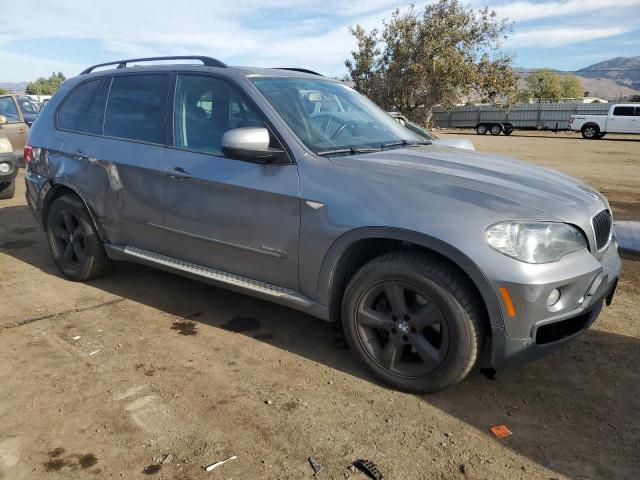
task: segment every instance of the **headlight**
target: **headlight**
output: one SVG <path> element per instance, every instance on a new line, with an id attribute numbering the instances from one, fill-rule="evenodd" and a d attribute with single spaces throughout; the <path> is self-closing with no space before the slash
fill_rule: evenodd
<path id="1" fill-rule="evenodd" d="M 12 168 L 11 164 L 10 164 L 6 162 L 2 162 L 4 163 L 0 163 L 0 173 L 6 174 L 7 173 L 11 172 Z"/>
<path id="2" fill-rule="evenodd" d="M 492 225 L 485 230 L 484 234 L 485 240 L 490 247 L 506 255 L 528 263 L 540 264 L 558 261 L 567 254 L 587 247 L 587 242 L 582 233 L 574 227 L 563 223 L 538 222 L 530 223 L 505 222 Z"/>

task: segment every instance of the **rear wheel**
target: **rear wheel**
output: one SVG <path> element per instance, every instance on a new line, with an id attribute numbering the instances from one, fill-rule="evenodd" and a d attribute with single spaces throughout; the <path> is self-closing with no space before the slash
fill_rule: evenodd
<path id="1" fill-rule="evenodd" d="M 14 197 L 15 193 L 15 180 L 10 183 L 0 184 L 0 199 L 10 199 Z"/>
<path id="2" fill-rule="evenodd" d="M 598 125 L 589 124 L 582 127 L 581 131 L 583 138 L 588 139 L 598 139 L 600 135 L 600 131 Z"/>
<path id="3" fill-rule="evenodd" d="M 85 281 L 102 276 L 110 271 L 111 263 L 100 240 L 91 216 L 80 199 L 73 195 L 64 195 L 57 198 L 50 207 L 47 219 L 47 235 L 50 251 L 59 270 L 70 279 L 76 281 Z"/>
<path id="4" fill-rule="evenodd" d="M 480 349 L 482 331 L 477 304 L 465 280 L 455 269 L 443 262 L 415 252 L 394 252 L 374 259 L 361 268 L 351 280 L 345 293 L 342 312 L 343 330 L 349 344 L 369 369 L 382 381 L 399 389 L 422 393 L 438 391 L 453 385 L 464 379 L 476 362 Z"/>
<path id="5" fill-rule="evenodd" d="M 501 126 L 496 124 L 496 125 L 491 126 L 490 133 L 495 136 L 500 134 L 502 130 L 502 128 Z"/>
<path id="6" fill-rule="evenodd" d="M 482 124 L 481 124 L 476 127 L 476 133 L 479 135 L 483 135 L 487 133 L 487 129 L 486 125 Z"/>

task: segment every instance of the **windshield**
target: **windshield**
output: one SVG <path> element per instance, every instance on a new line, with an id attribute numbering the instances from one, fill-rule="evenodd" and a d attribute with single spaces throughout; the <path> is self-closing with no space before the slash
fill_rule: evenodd
<path id="1" fill-rule="evenodd" d="M 347 86 L 340 83 L 324 80 L 292 78 L 252 78 L 255 85 L 293 131 L 309 149 L 317 153 L 345 153 L 339 150 L 351 149 L 351 153 L 357 153 L 394 144 L 413 143 L 422 139 L 414 133 L 406 129 L 368 99 Z"/>
<path id="2" fill-rule="evenodd" d="M 20 102 L 23 112 L 28 113 L 38 113 L 39 111 L 38 105 L 34 102 L 26 100 L 20 100 Z"/>

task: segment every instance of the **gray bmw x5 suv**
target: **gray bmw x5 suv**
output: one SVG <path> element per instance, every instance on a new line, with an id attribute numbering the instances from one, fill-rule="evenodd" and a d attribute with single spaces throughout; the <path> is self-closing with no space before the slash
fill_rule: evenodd
<path id="1" fill-rule="evenodd" d="M 403 127 L 366 98 L 341 83 L 304 70 L 231 67 L 211 57 L 161 58 L 121 61 L 89 68 L 66 83 L 44 108 L 32 128 L 25 151 L 27 202 L 46 232 L 51 253 L 61 272 L 71 280 L 84 281 L 106 274 L 115 260 L 138 262 L 280 303 L 339 324 L 352 350 L 374 375 L 393 387 L 416 392 L 433 392 L 460 382 L 477 363 L 498 368 L 527 361 L 553 350 L 589 327 L 613 295 L 621 267 L 608 201 L 593 189 L 561 173 L 495 155 L 433 145 Z"/>

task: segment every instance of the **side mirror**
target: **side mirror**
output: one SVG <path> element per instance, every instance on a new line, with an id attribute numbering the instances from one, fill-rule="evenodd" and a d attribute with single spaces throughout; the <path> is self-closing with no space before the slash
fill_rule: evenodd
<path id="1" fill-rule="evenodd" d="M 232 158 L 260 163 L 269 163 L 280 157 L 284 152 L 278 149 L 270 148 L 270 133 L 266 128 L 260 127 L 244 127 L 226 131 L 222 138 L 222 149 L 225 156 Z"/>
<path id="2" fill-rule="evenodd" d="M 7 123 L 7 119 L 4 115 L 0 115 L 0 125 L 6 124 Z"/>

